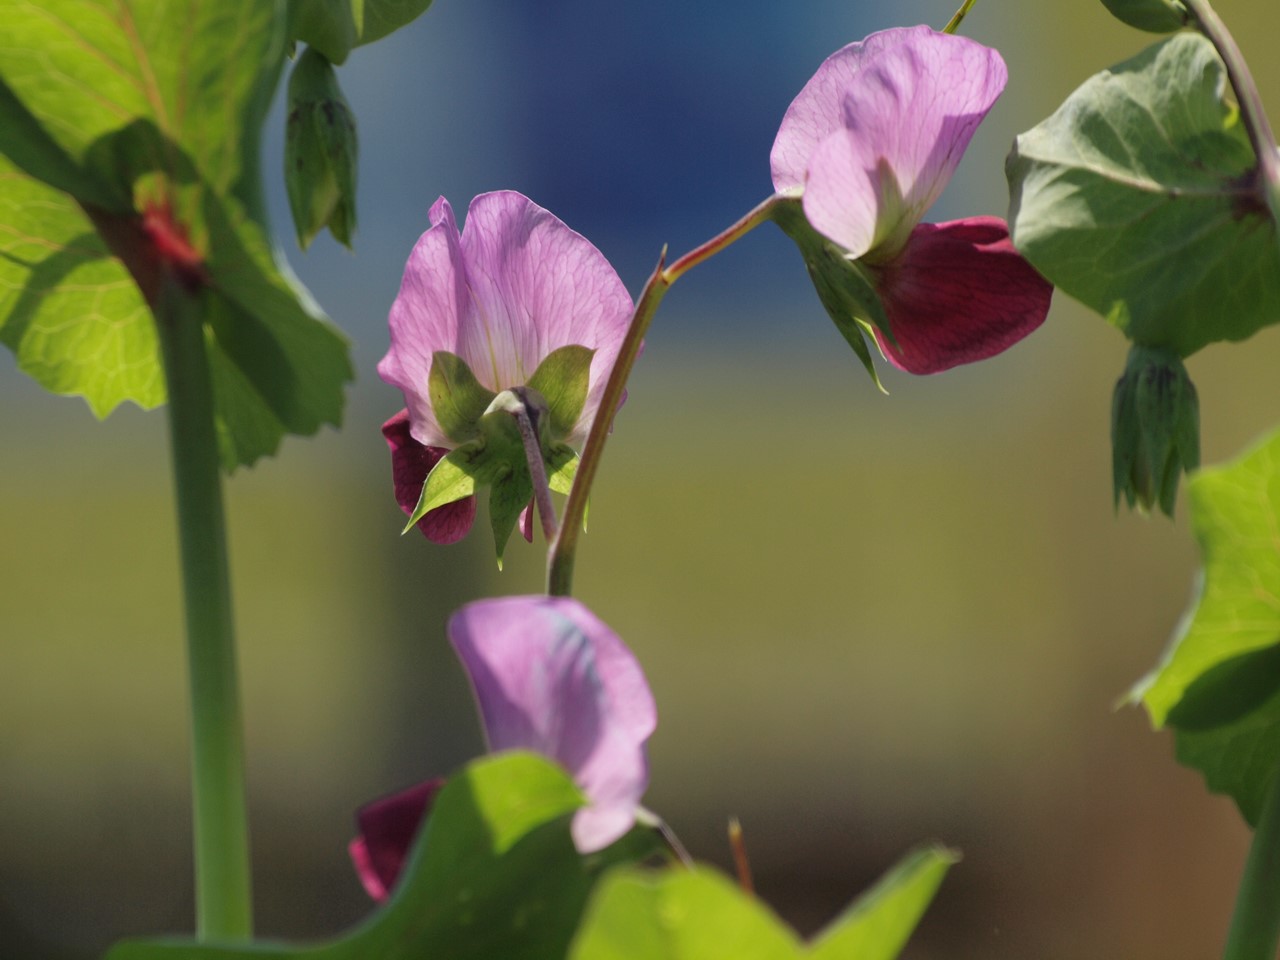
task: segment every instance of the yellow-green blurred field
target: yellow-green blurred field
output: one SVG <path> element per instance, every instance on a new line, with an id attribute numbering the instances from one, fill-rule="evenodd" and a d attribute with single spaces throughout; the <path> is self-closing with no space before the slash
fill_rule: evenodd
<path id="1" fill-rule="evenodd" d="M 1044 329 L 998 360 L 925 380 L 888 376 L 889 397 L 876 393 L 812 298 L 798 301 L 760 345 L 747 336 L 720 344 L 676 335 L 699 324 L 695 273 L 672 292 L 655 325 L 604 462 L 578 564 L 577 593 L 630 643 L 646 668 L 660 708 L 649 798 L 697 857 L 726 865 L 725 819 L 740 816 L 761 893 L 802 930 L 814 930 L 913 843 L 937 838 L 964 850 L 908 957 L 1197 960 L 1219 950 L 1248 836 L 1233 808 L 1174 763 L 1169 740 L 1116 700 L 1156 659 L 1187 600 L 1197 559 L 1183 503 L 1175 523 L 1112 513 L 1108 431 L 1111 388 L 1124 363 L 1123 338 L 1061 295 Z M 96 425 L 79 402 L 42 395 L 5 361 L 0 423 L 0 957 L 88 957 L 117 935 L 190 928 L 185 698 L 175 544 L 163 414 L 125 410 Z M 399 405 L 371 369 L 381 346 L 367 347 L 344 431 L 286 443 L 282 455 L 230 480 L 228 505 L 247 712 L 260 930 L 266 936 L 322 936 L 357 920 L 368 907 L 345 859 L 353 808 L 370 797 L 453 767 L 482 749 L 468 692 L 442 632 L 449 610 L 473 597 L 541 589 L 543 545 L 512 544 L 505 573 L 495 571 L 484 516 L 464 545 L 443 549 L 400 531 L 378 424 Z M 1145 39 L 1108 21 L 1097 4 L 1009 5 L 983 0 L 969 32 L 1004 49 L 1013 77 L 1044 75 L 1004 100 L 964 166 L 973 209 L 1001 210 L 999 161 L 1012 136 L 1044 115 L 1086 74 L 1137 51 Z M 1200 392 L 1205 463 L 1228 459 L 1280 422 L 1280 332 L 1271 329 L 1244 346 L 1213 346 L 1188 362 Z M 1224 3 L 1220 6 L 1251 58 L 1273 112 L 1280 101 L 1280 66 L 1266 55 L 1280 22 L 1269 1 Z M 734 271 L 732 250 L 708 270 Z M 790 344 L 787 324 L 808 332 Z"/>

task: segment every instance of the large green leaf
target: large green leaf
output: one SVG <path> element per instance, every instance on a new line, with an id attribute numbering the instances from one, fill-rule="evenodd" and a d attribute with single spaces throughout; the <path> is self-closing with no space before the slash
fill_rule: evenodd
<path id="1" fill-rule="evenodd" d="M 274 451 L 285 432 L 308 434 L 340 419 L 343 386 L 352 376 L 345 340 L 280 270 L 271 247 L 262 211 L 258 170 L 258 137 L 283 58 L 284 4 L 251 0 L 132 0 L 109 4 L 87 0 L 0 0 L 7 49 L 0 63 L 0 150 L 10 158 L 0 169 L 0 339 L 16 352 L 20 367 L 54 392 L 83 395 L 99 417 L 127 399 L 149 408 L 164 400 L 156 339 L 144 306 L 155 299 L 160 259 L 147 223 L 168 223 L 198 259 L 190 286 L 208 330 L 222 460 L 228 469 Z"/>
<path id="2" fill-rule="evenodd" d="M 954 853 L 931 847 L 908 856 L 816 939 L 812 947 L 807 947 L 759 901 L 742 892 L 727 879 L 709 868 L 653 872 L 620 869 L 607 877 L 596 892 L 570 955 L 570 960 L 866 960 L 891 960 L 898 956 L 950 864 L 955 861 Z"/>
<path id="3" fill-rule="evenodd" d="M 1233 464 L 1201 471 L 1188 482 L 1189 508 L 1204 564 L 1196 598 L 1159 666 L 1135 687 L 1131 697 L 1144 703 L 1155 725 L 1175 727 L 1179 760 L 1203 772 L 1211 789 L 1231 794 L 1251 823 L 1267 786 L 1280 764 L 1280 658 L 1275 649 L 1280 640 L 1280 432 Z"/>
<path id="4" fill-rule="evenodd" d="M 1084 82 L 1051 117 L 1017 139 L 1007 165 L 1012 194 L 1010 221 L 1014 245 L 1054 284 L 1098 312 L 1138 344 L 1168 347 L 1184 357 L 1213 341 L 1244 339 L 1264 325 L 1280 321 L 1280 242 L 1255 174 L 1257 162 L 1229 92 L 1225 69 L 1209 41 L 1197 33 L 1181 33 Z"/>
<path id="5" fill-rule="evenodd" d="M 562 771 L 543 758 L 517 752 L 477 761 L 451 779 L 439 796 L 391 901 L 356 930 L 335 940 L 311 946 L 255 945 L 236 947 L 204 946 L 185 941 L 132 941 L 116 946 L 106 960 L 250 960 L 267 957 L 306 960 L 453 960 L 520 957 L 524 960 L 563 960 L 588 894 L 601 871 L 616 863 L 636 860 L 655 853 L 652 831 L 637 830 L 603 852 L 584 858 L 576 852 L 569 831 L 569 815 L 583 802 L 580 792 Z"/>

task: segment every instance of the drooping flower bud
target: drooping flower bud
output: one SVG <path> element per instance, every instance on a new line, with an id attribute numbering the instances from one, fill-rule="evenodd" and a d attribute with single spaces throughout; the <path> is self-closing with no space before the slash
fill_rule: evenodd
<path id="1" fill-rule="evenodd" d="M 358 146 L 354 116 L 340 90 L 332 64 L 320 53 L 309 47 L 299 57 L 290 75 L 285 150 L 285 181 L 299 245 L 305 250 L 318 233 L 327 226 L 335 239 L 350 248 L 356 224 L 355 196 Z"/>
<path id="2" fill-rule="evenodd" d="M 1179 355 L 1167 349 L 1134 344 L 1130 351 L 1124 374 L 1116 384 L 1112 407 L 1112 433 L 1114 494 L 1117 507 L 1122 493 L 1128 505 L 1145 511 L 1157 504 L 1166 515 L 1172 517 L 1181 474 L 1199 467 L 1199 421 L 1197 393 Z"/>

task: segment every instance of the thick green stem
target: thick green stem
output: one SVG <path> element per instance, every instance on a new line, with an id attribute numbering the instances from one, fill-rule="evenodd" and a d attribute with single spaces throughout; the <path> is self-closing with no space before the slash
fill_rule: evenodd
<path id="1" fill-rule="evenodd" d="M 1183 0 L 1197 27 L 1212 43 L 1223 61 L 1240 107 L 1242 120 L 1257 157 L 1262 199 L 1270 212 L 1274 223 L 1280 227 L 1280 153 L 1256 84 L 1243 55 L 1227 27 L 1207 0 Z"/>
<path id="2" fill-rule="evenodd" d="M 665 266 L 665 250 L 639 297 L 631 322 L 606 384 L 599 407 L 580 460 L 557 536 L 549 551 L 547 592 L 553 596 L 570 596 L 578 538 L 581 531 L 590 492 L 613 420 L 647 330 L 666 291 L 684 273 L 718 253 L 770 218 L 783 197 L 774 194 L 725 231 L 676 260 L 669 267 Z"/>
<path id="3" fill-rule="evenodd" d="M 206 353 L 200 301 L 166 275 L 154 306 L 164 359 L 186 617 L 192 721 L 193 799 L 196 880 L 197 936 L 202 940 L 239 940 L 251 937 L 251 893 L 242 733 L 223 504 L 211 380 Z"/>
<path id="4" fill-rule="evenodd" d="M 1280 774 L 1276 774 L 1268 790 L 1247 859 L 1224 954 L 1224 960 L 1275 960 L 1280 939 Z"/>

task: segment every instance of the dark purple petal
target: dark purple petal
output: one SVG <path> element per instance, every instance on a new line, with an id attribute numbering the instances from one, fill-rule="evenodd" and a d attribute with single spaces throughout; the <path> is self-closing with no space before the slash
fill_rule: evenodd
<path id="1" fill-rule="evenodd" d="M 358 836 L 349 844 L 349 851 L 357 872 L 366 890 L 375 901 L 385 900 L 398 878 L 423 822 L 430 810 L 436 795 L 445 783 L 444 778 L 436 778 L 373 801 L 357 811 Z"/>
<path id="2" fill-rule="evenodd" d="M 934 373 L 999 354 L 1036 329 L 1047 315 L 1053 288 L 1013 248 L 1005 221 L 995 217 L 976 217 L 940 224 L 919 224 L 912 232 L 905 248 L 893 261 L 871 268 L 897 345 L 891 344 L 877 331 L 877 340 L 888 359 L 899 368 L 915 374 Z"/>
<path id="3" fill-rule="evenodd" d="M 449 451 L 441 447 L 425 446 L 412 437 L 409 412 L 402 410 L 384 423 L 381 430 L 391 452 L 395 496 L 403 512 L 411 517 L 420 498 L 423 486 L 430 471 Z M 432 542 L 443 544 L 453 543 L 465 536 L 473 524 L 476 510 L 476 498 L 471 496 L 430 511 L 418 521 L 417 528 Z"/>

